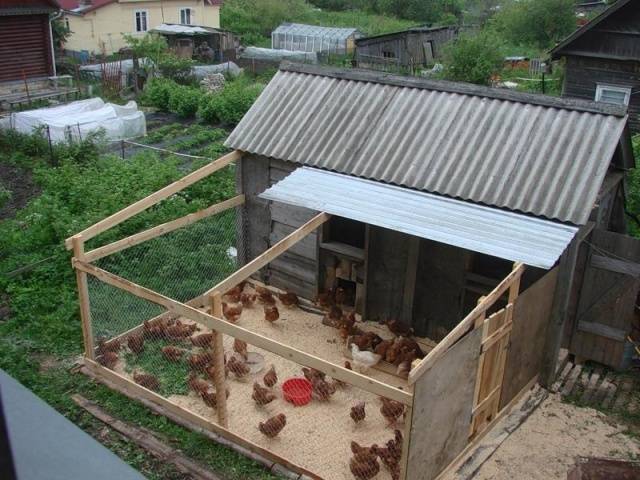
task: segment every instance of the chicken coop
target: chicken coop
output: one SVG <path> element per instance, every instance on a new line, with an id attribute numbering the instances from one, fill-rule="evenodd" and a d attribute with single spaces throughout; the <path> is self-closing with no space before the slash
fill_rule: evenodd
<path id="1" fill-rule="evenodd" d="M 284 64 L 227 140 L 230 153 L 67 239 L 77 278 L 85 347 L 85 371 L 128 396 L 190 424 L 295 479 L 439 479 L 466 458 L 482 438 L 555 365 L 564 312 L 571 306 L 571 250 L 590 230 L 611 228 L 614 215 L 601 212 L 618 191 L 609 177 L 626 161 L 626 113 L 617 107 L 369 72 Z M 106 244 L 99 244 L 100 234 L 146 210 L 160 205 L 222 175 L 235 175 L 236 195 L 205 209 Z"/>

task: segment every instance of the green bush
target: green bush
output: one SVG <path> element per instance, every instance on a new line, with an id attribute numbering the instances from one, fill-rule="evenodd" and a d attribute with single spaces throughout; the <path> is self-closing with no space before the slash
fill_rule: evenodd
<path id="1" fill-rule="evenodd" d="M 0 208 L 1 208 L 11 199 L 12 195 L 11 191 L 7 188 L 0 182 Z"/>
<path id="2" fill-rule="evenodd" d="M 169 110 L 181 117 L 186 118 L 194 117 L 198 109 L 203 93 L 199 88 L 177 85 L 176 86 L 171 93 L 169 101 Z"/>
<path id="3" fill-rule="evenodd" d="M 627 211 L 632 220 L 628 222 L 630 234 L 640 238 L 640 167 L 640 140 L 640 134 L 638 134 L 633 137 L 633 148 L 636 164 L 636 168 L 629 171 L 627 178 L 628 185 L 627 202 Z"/>
<path id="4" fill-rule="evenodd" d="M 188 85 L 194 83 L 194 77 L 191 70 L 195 62 L 192 60 L 187 58 L 183 58 L 173 55 L 165 55 L 158 63 L 158 68 L 163 77 L 168 78 L 176 82 L 184 85 Z"/>
<path id="5" fill-rule="evenodd" d="M 198 114 L 203 120 L 213 123 L 236 124 L 239 122 L 255 101 L 263 89 L 263 84 L 251 83 L 246 78 L 241 78 L 231 82 L 229 82 L 222 91 L 214 94 L 207 95 L 201 103 Z"/>
<path id="6" fill-rule="evenodd" d="M 449 80 L 488 85 L 491 76 L 501 68 L 503 62 L 502 41 L 495 35 L 485 30 L 475 35 L 461 35 L 454 41 L 449 43 L 445 48 L 444 60 L 445 66 L 443 77 Z"/>
<path id="7" fill-rule="evenodd" d="M 149 105 L 157 108 L 162 111 L 168 111 L 170 98 L 172 93 L 178 86 L 174 81 L 164 78 L 153 78 L 147 83 L 142 100 L 145 105 Z"/>

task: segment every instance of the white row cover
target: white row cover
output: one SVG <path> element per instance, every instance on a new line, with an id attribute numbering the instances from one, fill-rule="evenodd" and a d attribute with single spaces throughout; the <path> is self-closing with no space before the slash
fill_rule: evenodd
<path id="1" fill-rule="evenodd" d="M 302 166 L 261 194 L 262 198 L 308 208 L 347 218 L 512 261 L 522 262 L 532 266 L 547 269 L 552 267 L 577 232 L 578 228 L 557 222 L 516 213 L 346 175 Z"/>
<path id="2" fill-rule="evenodd" d="M 138 137 L 146 135 L 146 122 L 144 113 L 138 110 L 136 102 L 132 101 L 123 106 L 105 102 L 99 98 L 86 99 L 59 106 L 12 113 L 10 120 L 10 126 L 20 132 L 29 133 L 42 126 L 48 126 L 51 139 L 56 142 L 83 139 L 90 133 L 103 129 L 107 140 L 119 140 Z"/>

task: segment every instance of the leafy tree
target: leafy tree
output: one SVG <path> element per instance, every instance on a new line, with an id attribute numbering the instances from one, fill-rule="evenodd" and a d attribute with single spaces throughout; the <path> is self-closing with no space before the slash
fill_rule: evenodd
<path id="1" fill-rule="evenodd" d="M 141 37 L 127 34 L 123 35 L 127 44 L 138 58 L 146 58 L 155 64 L 159 63 L 168 53 L 168 45 L 165 37 L 155 33 L 148 33 Z"/>
<path id="2" fill-rule="evenodd" d="M 636 237 L 640 237 L 640 153 L 640 134 L 633 136 L 633 147 L 636 164 L 636 168 L 630 170 L 627 176 L 628 193 L 627 194 L 627 211 L 632 220 L 628 222 L 630 233 Z"/>
<path id="3" fill-rule="evenodd" d="M 443 73 L 444 78 L 455 81 L 460 81 L 479 84 L 488 84 L 491 75 L 500 69 L 503 61 L 503 45 L 498 36 L 487 30 L 485 30 L 475 35 L 462 35 L 446 46 L 444 58 L 446 66 Z"/>
<path id="4" fill-rule="evenodd" d="M 62 19 L 57 19 L 51 22 L 53 40 L 55 47 L 61 48 L 71 34 L 72 32 Z"/>
<path id="5" fill-rule="evenodd" d="M 576 22 L 574 8 L 574 0 L 511 0 L 510 3 L 505 4 L 493 18 L 491 23 L 498 33 L 502 35 L 506 40 L 515 44 L 530 44 L 544 49 L 549 47 L 572 32 L 576 27 Z"/>

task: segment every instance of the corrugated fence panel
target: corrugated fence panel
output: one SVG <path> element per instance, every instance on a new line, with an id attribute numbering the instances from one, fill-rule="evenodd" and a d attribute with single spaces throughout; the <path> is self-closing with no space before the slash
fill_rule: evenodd
<path id="1" fill-rule="evenodd" d="M 10 16 L 0 16 L 0 81 L 19 80 L 23 78 L 23 74 L 29 77 L 45 76 L 50 75 L 50 50 L 48 27 L 48 15 L 12 15 Z"/>

